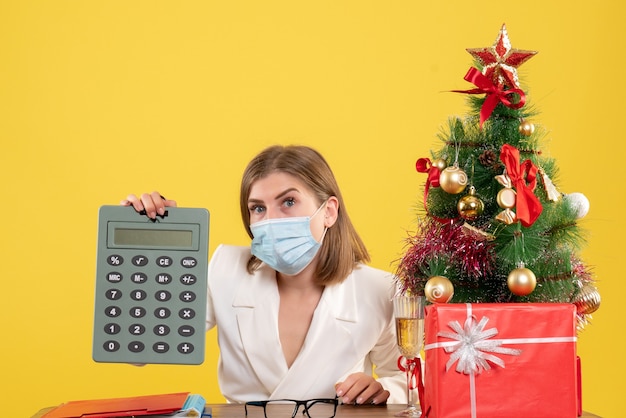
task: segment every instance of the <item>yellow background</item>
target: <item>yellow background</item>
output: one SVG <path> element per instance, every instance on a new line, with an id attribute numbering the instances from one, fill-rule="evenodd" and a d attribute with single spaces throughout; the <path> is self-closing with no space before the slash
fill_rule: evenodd
<path id="1" fill-rule="evenodd" d="M 66 1 L 3 0 L 0 4 L 0 112 L 1 256 L 0 351 L 2 383 L 1 416 L 28 416 L 43 407 L 71 400 L 185 391 L 203 394 L 210 403 L 223 401 L 217 387 L 215 332 L 210 332 L 206 360 L 202 366 L 136 366 L 94 363 L 91 358 L 97 211 L 101 204 L 117 204 L 126 194 L 156 190 L 186 206 L 207 207 L 211 212 L 210 252 L 220 243 L 248 244 L 239 219 L 238 185 L 243 167 L 261 148 L 274 143 L 303 143 L 320 149 L 334 168 L 354 221 L 371 251 L 374 266 L 391 270 L 414 220 L 425 177 L 414 170 L 414 162 L 439 146 L 435 136 L 448 117 L 467 113 L 465 97 L 446 90 L 471 88 L 462 78 L 473 61 L 464 48 L 492 46 L 501 25 L 506 23 L 513 47 L 540 51 L 519 69 L 531 103 L 542 113 L 533 120 L 551 131 L 543 151 L 556 158 L 561 175 L 555 180 L 562 193 L 583 192 L 591 202 L 591 210 L 582 223 L 590 235 L 582 257 L 594 270 L 603 301 L 591 324 L 580 334 L 578 349 L 583 362 L 583 408 L 609 418 L 623 415 L 620 382 L 626 374 L 622 353 L 625 342 L 620 308 L 626 291 L 622 275 L 624 227 L 624 72 L 625 6 L 617 0 L 552 2 L 530 0 L 522 2 L 402 1 Z"/>

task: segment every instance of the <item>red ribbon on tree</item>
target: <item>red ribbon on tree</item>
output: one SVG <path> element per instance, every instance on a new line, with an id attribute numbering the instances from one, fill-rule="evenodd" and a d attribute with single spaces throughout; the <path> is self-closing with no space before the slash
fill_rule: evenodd
<path id="1" fill-rule="evenodd" d="M 424 206 L 425 208 L 428 196 L 429 188 L 432 184 L 433 187 L 439 187 L 440 183 L 439 182 L 440 172 L 441 170 L 437 167 L 433 165 L 429 158 L 419 158 L 416 163 L 416 170 L 421 173 L 428 173 L 427 179 L 424 192 Z"/>
<path id="2" fill-rule="evenodd" d="M 424 194 L 423 203 L 427 213 L 434 219 L 439 222 L 445 224 L 451 221 L 450 219 L 445 219 L 436 217 L 429 213 L 427 205 L 427 202 L 429 191 L 430 186 L 435 187 L 439 187 L 440 183 L 439 176 L 440 178 L 441 171 L 438 167 L 433 165 L 429 158 L 419 158 L 416 163 L 416 170 L 421 173 L 428 173 L 428 175 L 425 187 Z"/>
<path id="3" fill-rule="evenodd" d="M 403 356 L 400 356 L 397 363 L 399 370 L 406 373 L 408 369 L 411 374 L 408 378 L 409 383 L 408 388 L 409 390 L 413 390 L 417 388 L 418 392 L 419 403 L 422 408 L 424 404 L 423 402 L 424 388 L 422 378 L 421 365 L 421 361 L 419 357 L 414 358 L 410 359 Z M 406 365 L 402 364 L 402 359 L 406 359 Z"/>
<path id="4" fill-rule="evenodd" d="M 465 80 L 474 84 L 478 88 L 469 90 L 451 90 L 454 92 L 470 94 L 486 94 L 485 100 L 481 108 L 480 115 L 480 127 L 482 128 L 484 122 L 488 119 L 498 103 L 502 103 L 506 106 L 513 109 L 518 109 L 524 106 L 525 102 L 525 94 L 521 89 L 515 88 L 506 90 L 501 86 L 494 84 L 492 80 L 480 72 L 478 69 L 471 67 L 466 74 L 464 78 Z M 512 100 L 515 96 L 515 94 L 519 95 L 519 99 L 516 103 Z"/>
<path id="5" fill-rule="evenodd" d="M 510 179 L 516 191 L 516 216 L 525 227 L 532 225 L 542 212 L 542 204 L 533 192 L 536 186 L 536 176 L 539 169 L 528 159 L 520 164 L 519 162 L 520 156 L 519 151 L 514 146 L 507 144 L 503 144 L 501 151 L 500 159 L 506 167 L 506 172 Z"/>

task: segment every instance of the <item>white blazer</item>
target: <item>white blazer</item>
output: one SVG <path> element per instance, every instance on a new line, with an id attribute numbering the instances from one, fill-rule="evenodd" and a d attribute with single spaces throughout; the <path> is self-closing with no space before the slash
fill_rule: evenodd
<path id="1" fill-rule="evenodd" d="M 218 379 L 222 393 L 228 401 L 240 403 L 248 401 L 286 398 L 303 400 L 321 397 L 335 397 L 334 385 L 354 372 L 364 372 L 371 375 L 373 364 L 379 381 L 391 394 L 388 403 L 406 403 L 406 376 L 396 367 L 400 354 L 396 341 L 391 299 L 395 290 L 392 274 L 363 265 L 353 271 L 346 280 L 339 284 L 326 287 L 317 308 L 301 351 L 290 368 L 286 365 L 278 334 L 278 317 L 279 299 L 274 270 L 264 265 L 252 276 L 245 270 L 250 254 L 250 247 L 222 246 L 217 247 L 209 265 L 208 284 L 207 329 L 217 326 L 220 355 L 218 366 Z"/>

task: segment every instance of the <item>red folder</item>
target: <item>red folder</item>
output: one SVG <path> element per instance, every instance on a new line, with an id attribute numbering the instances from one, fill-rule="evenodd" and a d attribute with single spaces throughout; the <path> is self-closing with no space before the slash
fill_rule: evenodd
<path id="1" fill-rule="evenodd" d="M 42 418 L 104 418 L 138 416 L 161 415 L 171 414 L 182 409 L 189 393 L 190 392 L 178 393 L 121 398 L 94 400 L 70 401 L 60 406 L 45 414 Z"/>

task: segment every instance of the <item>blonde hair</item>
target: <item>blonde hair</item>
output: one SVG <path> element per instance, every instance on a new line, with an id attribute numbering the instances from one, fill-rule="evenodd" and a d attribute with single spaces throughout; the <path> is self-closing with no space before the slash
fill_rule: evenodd
<path id="1" fill-rule="evenodd" d="M 334 195 L 339 202 L 337 222 L 327 231 L 319 251 L 319 261 L 315 274 L 318 284 L 327 285 L 343 281 L 351 272 L 358 263 L 365 263 L 370 261 L 369 254 L 363 242 L 352 224 L 346 211 L 342 196 L 332 170 L 321 154 L 308 146 L 289 145 L 291 146 L 271 146 L 262 151 L 250 161 L 243 174 L 240 191 L 240 205 L 242 220 L 248 234 L 253 239 L 253 235 L 250 229 L 250 215 L 248 207 L 248 200 L 252 185 L 258 180 L 274 172 L 281 172 L 289 174 L 297 178 L 313 191 L 320 205 Z M 251 274 L 259 268 L 262 262 L 253 255 L 248 262 L 247 269 Z"/>

